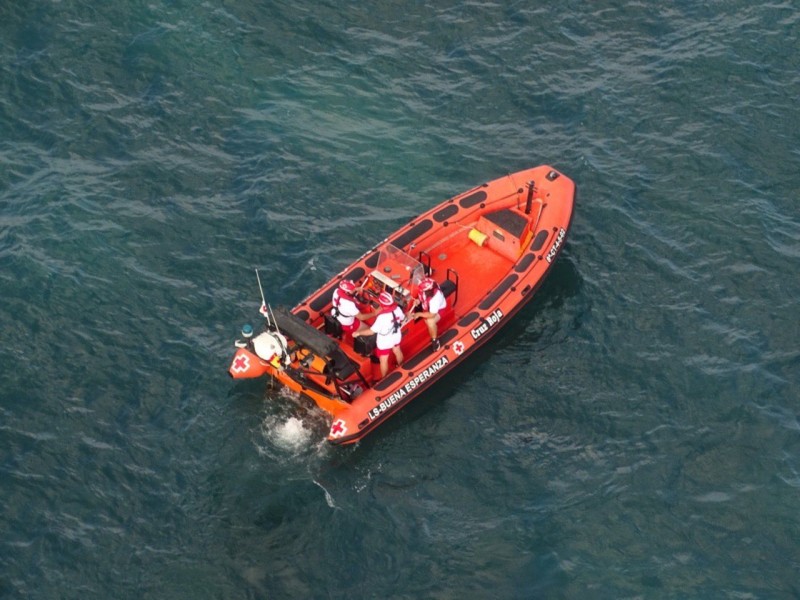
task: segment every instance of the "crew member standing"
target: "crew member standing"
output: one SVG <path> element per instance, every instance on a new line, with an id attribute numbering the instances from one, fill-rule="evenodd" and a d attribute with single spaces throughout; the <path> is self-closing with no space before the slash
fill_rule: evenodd
<path id="1" fill-rule="evenodd" d="M 378 296 L 379 307 L 378 314 L 371 327 L 352 333 L 354 337 L 376 333 L 376 348 L 375 353 L 378 357 L 382 378 L 388 374 L 388 361 L 390 352 L 394 353 L 398 366 L 402 363 L 404 357 L 399 345 L 402 339 L 402 333 L 401 328 L 405 320 L 405 315 L 390 293 L 384 291 Z"/>

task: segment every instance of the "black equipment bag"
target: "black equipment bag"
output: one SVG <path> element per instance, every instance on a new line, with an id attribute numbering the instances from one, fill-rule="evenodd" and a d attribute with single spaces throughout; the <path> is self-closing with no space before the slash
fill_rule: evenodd
<path id="1" fill-rule="evenodd" d="M 360 335 L 354 339 L 354 350 L 362 356 L 368 356 L 372 353 L 376 346 L 376 342 L 377 334 L 370 335 Z"/>
<path id="2" fill-rule="evenodd" d="M 342 334 L 342 326 L 338 319 L 331 314 L 326 313 L 324 316 L 324 329 L 325 333 L 334 337 L 341 340 Z"/>

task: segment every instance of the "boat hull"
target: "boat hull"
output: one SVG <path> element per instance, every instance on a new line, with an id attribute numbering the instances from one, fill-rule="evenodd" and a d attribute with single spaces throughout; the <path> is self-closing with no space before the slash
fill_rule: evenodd
<path id="1" fill-rule="evenodd" d="M 411 321 L 404 327 L 401 345 L 405 359 L 402 365 L 391 364 L 391 370 L 382 378 L 373 360 L 355 353 L 348 335 L 335 344 L 357 371 L 346 378 L 351 381 L 361 380 L 359 392 L 350 397 L 343 393 L 330 366 L 320 368 L 328 377 L 314 377 L 315 368 L 296 370 L 297 356 L 291 356 L 292 363 L 283 364 L 260 357 L 247 348 L 239 348 L 231 369 L 246 356 L 248 362 L 259 367 L 252 371 L 267 375 L 310 398 L 333 416 L 328 441 L 336 445 L 350 444 L 363 438 L 440 380 L 496 335 L 533 297 L 564 247 L 572 219 L 576 189 L 569 178 L 547 165 L 507 175 L 458 195 L 430 209 L 371 249 L 291 310 L 293 318 L 314 329 L 323 330 L 325 314 L 331 311 L 331 297 L 342 278 L 365 284 L 389 285 L 402 301 L 413 296 L 416 274 L 411 275 L 417 263 L 447 290 L 448 307 L 442 314 L 437 335 L 442 347 L 434 351 L 424 321 Z M 309 354 L 332 356 L 330 346 Z M 314 338 L 315 346 L 325 345 L 323 340 Z"/>

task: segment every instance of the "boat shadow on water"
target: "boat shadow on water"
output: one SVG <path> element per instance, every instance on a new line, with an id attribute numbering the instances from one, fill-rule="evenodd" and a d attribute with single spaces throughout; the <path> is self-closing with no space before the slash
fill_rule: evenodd
<path id="1" fill-rule="evenodd" d="M 572 330 L 580 328 L 581 316 L 589 309 L 570 301 L 575 298 L 579 298 L 583 287 L 583 281 L 577 266 L 569 255 L 569 244 L 550 275 L 544 282 L 533 298 L 514 318 L 517 327 L 508 327 L 500 330 L 490 346 L 481 348 L 476 353 L 486 359 L 507 348 L 522 345 L 528 346 L 539 344 L 530 350 L 534 351 L 561 342 L 568 336 L 565 326 Z"/>

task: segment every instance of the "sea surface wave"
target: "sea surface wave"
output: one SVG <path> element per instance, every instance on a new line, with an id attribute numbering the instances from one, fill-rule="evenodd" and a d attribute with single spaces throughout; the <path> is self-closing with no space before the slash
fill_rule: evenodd
<path id="1" fill-rule="evenodd" d="M 367 10 L 357 4 L 262 1 L 93 5 L 67 0 L 0 6 L 0 503 L 0 598 L 460 598 L 793 598 L 800 597 L 797 501 L 800 484 L 800 318 L 800 221 L 796 212 L 800 150 L 800 10 L 790 2 L 645 5 L 638 3 L 375 3 Z M 578 206 L 567 245 L 537 297 L 486 348 L 354 449 L 326 446 L 327 418 L 305 400 L 259 381 L 234 383 L 225 374 L 240 324 L 255 321 L 260 300 L 253 270 L 259 268 L 271 304 L 292 306 L 395 229 L 434 204 L 501 174 L 550 163 L 578 182 Z"/>

